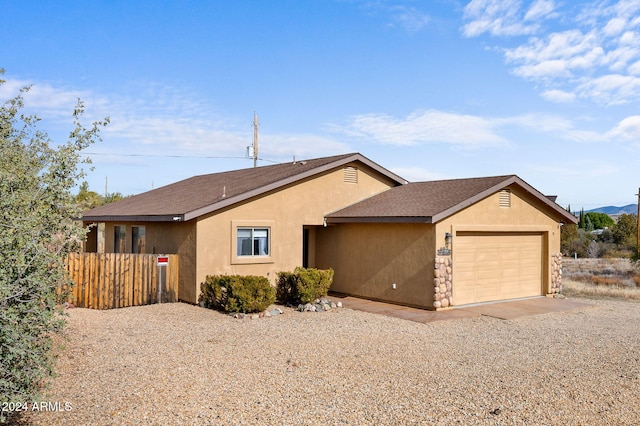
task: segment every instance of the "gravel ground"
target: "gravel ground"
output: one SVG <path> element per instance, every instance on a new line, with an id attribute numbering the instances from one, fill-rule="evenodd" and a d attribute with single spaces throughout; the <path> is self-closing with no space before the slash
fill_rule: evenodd
<path id="1" fill-rule="evenodd" d="M 636 424 L 640 423 L 640 303 L 597 299 L 596 306 L 505 321 L 489 317 L 445 321 L 423 324 L 345 309 L 322 313 L 300 313 L 290 309 L 277 317 L 239 320 L 208 309 L 177 303 L 101 311 L 82 309 L 69 309 L 68 337 L 57 364 L 58 377 L 53 381 L 47 399 L 61 410 L 27 414 L 26 423 L 50 425 L 192 424 L 268 425 L 397 424 L 549 424 Z"/>

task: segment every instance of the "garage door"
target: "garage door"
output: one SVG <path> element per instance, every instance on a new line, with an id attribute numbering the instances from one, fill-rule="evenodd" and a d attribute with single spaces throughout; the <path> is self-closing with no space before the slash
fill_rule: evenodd
<path id="1" fill-rule="evenodd" d="M 543 239 L 541 234 L 519 233 L 458 233 L 455 243 L 453 253 L 454 264 L 453 291 L 454 300 L 456 305 L 511 299 L 542 295 L 542 245 Z"/>

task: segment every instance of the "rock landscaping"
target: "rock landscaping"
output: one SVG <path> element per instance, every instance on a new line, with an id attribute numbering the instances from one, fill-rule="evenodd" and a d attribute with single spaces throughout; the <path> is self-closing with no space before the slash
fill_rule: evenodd
<path id="1" fill-rule="evenodd" d="M 640 416 L 640 304 L 633 301 L 581 300 L 594 305 L 562 313 L 543 314 L 506 321 L 487 316 L 423 324 L 349 309 L 296 313 L 296 306 L 286 308 L 273 320 L 239 321 L 226 314 L 181 303 L 170 303 L 102 311 L 78 308 L 67 310 L 69 327 L 58 351 L 57 375 L 44 399 L 54 407 L 69 407 L 69 411 L 28 412 L 23 424 L 36 425 L 371 425 L 636 425 Z"/>

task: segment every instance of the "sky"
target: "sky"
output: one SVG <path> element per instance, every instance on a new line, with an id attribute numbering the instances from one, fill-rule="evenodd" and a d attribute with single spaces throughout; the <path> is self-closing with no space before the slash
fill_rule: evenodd
<path id="1" fill-rule="evenodd" d="M 0 68 L 5 68 L 0 103 L 12 98 L 26 85 L 25 112 L 40 117 L 39 128 L 46 131 L 54 144 L 66 142 L 73 125 L 72 111 L 80 98 L 85 105 L 84 124 L 110 117 L 110 124 L 101 131 L 102 140 L 84 151 L 94 162 L 85 179 L 93 191 L 133 195 L 196 175 L 253 167 L 246 150 L 253 143 L 255 113 L 259 122 L 259 166 L 357 152 L 410 181 L 420 181 L 515 174 L 546 195 L 558 195 L 557 203 L 573 210 L 636 203 L 640 179 L 640 0 L 581 1 L 577 0 L 322 0 L 152 1 L 142 0 L 74 1 L 4 0 L 0 12 Z"/>

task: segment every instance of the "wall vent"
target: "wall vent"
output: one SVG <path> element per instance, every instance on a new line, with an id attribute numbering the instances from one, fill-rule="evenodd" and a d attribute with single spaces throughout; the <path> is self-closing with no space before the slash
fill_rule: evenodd
<path id="1" fill-rule="evenodd" d="M 511 206 L 511 191 L 508 189 L 504 189 L 499 192 L 499 207 L 504 208 L 510 208 Z"/>
<path id="2" fill-rule="evenodd" d="M 343 169 L 343 179 L 345 183 L 353 183 L 357 184 L 358 182 L 358 176 L 357 172 L 358 172 L 357 168 L 352 166 L 348 166 Z"/>

